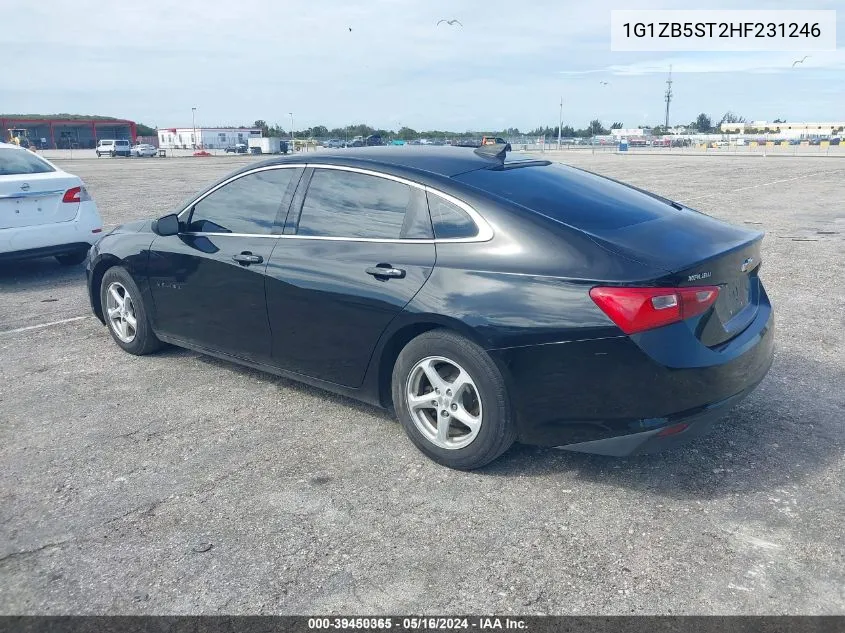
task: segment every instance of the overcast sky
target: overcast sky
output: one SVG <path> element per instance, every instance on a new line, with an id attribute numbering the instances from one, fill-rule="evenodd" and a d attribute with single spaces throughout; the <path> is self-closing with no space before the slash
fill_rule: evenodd
<path id="1" fill-rule="evenodd" d="M 845 6 L 841 0 L 748 1 L 739 7 L 735 1 L 639 0 L 635 3 L 600 0 L 299 0 L 3 0 L 0 46 L 4 71 L 0 91 L 0 113 L 71 113 L 111 115 L 161 127 L 190 126 L 192 105 L 197 107 L 197 125 L 251 124 L 256 118 L 288 128 L 292 111 L 296 129 L 322 124 L 330 127 L 362 122 L 392 130 L 404 125 L 419 129 L 480 130 L 514 126 L 524 129 L 557 123 L 560 96 L 564 98 L 564 121 L 583 128 L 591 118 L 633 125 L 662 122 L 666 73 L 670 64 L 674 66 L 671 123 L 688 123 L 702 110 L 717 120 L 728 109 L 754 120 L 845 120 Z M 796 53 L 615 53 L 610 51 L 610 10 L 614 8 L 650 8 L 837 9 L 837 52 L 815 53 L 795 70 L 790 67 Z M 464 26 L 435 25 L 440 18 L 460 20 Z"/>

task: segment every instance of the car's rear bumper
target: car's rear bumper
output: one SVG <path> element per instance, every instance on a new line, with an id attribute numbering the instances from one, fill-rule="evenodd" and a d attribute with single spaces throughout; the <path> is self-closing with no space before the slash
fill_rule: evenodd
<path id="1" fill-rule="evenodd" d="M 100 238 L 103 224 L 95 203 L 91 201 L 81 202 L 76 216 L 70 221 L 14 228 L 0 229 L 0 259 L 17 259 L 46 256 L 65 253 L 88 247 Z"/>
<path id="2" fill-rule="evenodd" d="M 660 428 L 602 439 L 563 445 L 558 448 L 570 451 L 621 457 L 661 452 L 681 445 L 708 432 L 717 421 L 725 417 L 733 407 L 752 392 L 757 385 L 756 384 L 735 395 L 688 414 L 680 413 L 666 419 Z"/>
<path id="3" fill-rule="evenodd" d="M 718 352 L 720 363 L 709 357 L 692 359 L 688 367 L 673 367 L 658 361 L 628 336 L 495 350 L 488 350 L 505 375 L 517 417 L 518 439 L 523 443 L 616 455 L 654 450 L 676 444 L 702 432 L 761 382 L 771 367 L 774 349 L 774 321 L 771 307 L 766 300 L 747 329 Z M 683 345 L 681 332 L 676 340 L 668 330 L 664 345 L 676 350 Z M 688 425 L 674 435 L 660 434 L 681 423 Z"/>

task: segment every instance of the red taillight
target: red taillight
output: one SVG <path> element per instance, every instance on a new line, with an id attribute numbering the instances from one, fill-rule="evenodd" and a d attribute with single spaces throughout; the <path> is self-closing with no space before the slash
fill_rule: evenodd
<path id="1" fill-rule="evenodd" d="M 61 202 L 65 203 L 81 203 L 81 197 L 82 187 L 74 187 L 65 192 Z"/>
<path id="2" fill-rule="evenodd" d="M 90 201 L 91 197 L 84 186 L 78 186 L 69 189 L 65 192 L 61 202 L 66 203 L 79 203 L 85 201 Z"/>
<path id="3" fill-rule="evenodd" d="M 698 287 L 670 288 L 595 287 L 590 290 L 590 295 L 593 300 L 611 320 L 627 334 L 631 334 L 671 324 L 700 314 L 707 310 L 717 299 L 719 290 L 718 286 L 699 286 Z"/>

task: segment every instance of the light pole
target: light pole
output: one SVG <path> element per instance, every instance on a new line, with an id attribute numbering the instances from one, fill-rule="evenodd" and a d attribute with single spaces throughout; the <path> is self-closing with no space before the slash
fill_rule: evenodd
<path id="1" fill-rule="evenodd" d="M 293 114 L 294 113 L 290 112 L 289 113 L 291 120 L 291 137 L 292 151 L 295 151 L 295 146 L 294 127 Z"/>
<path id="2" fill-rule="evenodd" d="M 557 148 L 559 152 L 561 149 L 562 126 L 562 112 L 563 100 L 561 95 L 560 106 L 559 124 L 558 141 L 558 146 Z"/>
<path id="3" fill-rule="evenodd" d="M 196 149 L 197 142 L 196 135 L 196 126 L 195 119 L 196 107 L 192 107 L 192 120 L 193 138 L 192 138 L 194 149 Z"/>

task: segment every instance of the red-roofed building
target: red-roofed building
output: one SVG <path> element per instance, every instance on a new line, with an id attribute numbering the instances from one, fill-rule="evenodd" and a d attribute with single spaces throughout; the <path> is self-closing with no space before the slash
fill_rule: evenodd
<path id="1" fill-rule="evenodd" d="M 43 149 L 95 148 L 99 139 L 127 139 L 134 143 L 137 137 L 136 122 L 122 119 L 95 119 L 75 118 L 71 119 L 53 118 L 30 118 L 0 115 L 0 135 L 3 141 L 11 141 L 13 136 L 23 137 L 31 144 Z"/>

